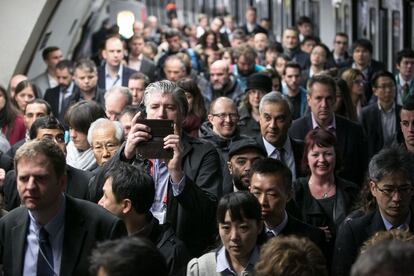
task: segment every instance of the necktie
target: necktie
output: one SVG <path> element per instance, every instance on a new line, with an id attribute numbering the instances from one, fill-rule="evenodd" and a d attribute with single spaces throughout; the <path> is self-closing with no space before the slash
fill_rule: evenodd
<path id="1" fill-rule="evenodd" d="M 275 235 L 272 231 L 266 231 L 267 240 L 268 239 L 270 239 L 276 236 Z"/>
<path id="2" fill-rule="evenodd" d="M 403 87 L 402 86 L 403 96 L 404 99 L 408 96 L 409 92 L 409 87 L 408 83 L 405 83 Z"/>
<path id="3" fill-rule="evenodd" d="M 37 275 L 40 276 L 52 276 L 54 275 L 53 264 L 53 253 L 51 245 L 50 246 L 49 236 L 48 232 L 42 227 L 39 232 L 39 249 L 37 265 Z"/>

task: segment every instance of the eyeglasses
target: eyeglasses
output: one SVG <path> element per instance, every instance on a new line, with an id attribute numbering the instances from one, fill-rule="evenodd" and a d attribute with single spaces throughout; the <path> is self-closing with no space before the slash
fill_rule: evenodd
<path id="1" fill-rule="evenodd" d="M 109 143 L 107 144 L 102 144 L 96 143 L 98 144 L 93 145 L 93 150 L 97 152 L 102 152 L 104 149 L 109 152 L 113 152 L 117 150 L 119 146 L 118 144 Z"/>
<path id="2" fill-rule="evenodd" d="M 384 90 L 387 89 L 394 90 L 395 88 L 396 87 L 392 84 L 387 84 L 389 85 L 382 85 L 376 86 L 376 88 Z"/>
<path id="3" fill-rule="evenodd" d="M 59 144 L 61 143 L 65 143 L 65 139 L 64 134 L 59 134 L 55 136 L 46 134 L 47 135 L 42 136 L 42 139 L 47 139 L 53 141 L 54 141 Z"/>
<path id="4" fill-rule="evenodd" d="M 413 187 L 411 185 L 407 185 L 398 187 L 394 187 L 380 188 L 376 183 L 376 188 L 382 193 L 386 196 L 391 197 L 393 197 L 397 191 L 401 196 L 405 196 L 407 195 L 413 191 Z"/>
<path id="5" fill-rule="evenodd" d="M 239 117 L 240 116 L 236 113 L 217 113 L 215 114 L 210 114 L 213 116 L 217 117 L 221 120 L 225 120 L 228 116 L 233 122 L 233 120 L 237 120 Z"/>
<path id="6" fill-rule="evenodd" d="M 335 41 L 336 45 L 337 44 L 347 45 L 349 43 L 346 41 Z"/>
<path id="7" fill-rule="evenodd" d="M 354 79 L 353 84 L 361 85 L 365 85 L 365 81 L 363 80 L 355 80 Z"/>

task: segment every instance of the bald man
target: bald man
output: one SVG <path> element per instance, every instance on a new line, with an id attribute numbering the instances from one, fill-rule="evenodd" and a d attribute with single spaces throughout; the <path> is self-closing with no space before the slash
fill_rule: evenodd
<path id="1" fill-rule="evenodd" d="M 200 138 L 204 139 L 213 144 L 219 153 L 221 158 L 221 165 L 223 173 L 223 194 L 225 194 L 233 191 L 233 186 L 232 181 L 227 164 L 230 145 L 232 143 L 243 138 L 239 133 L 237 125 L 239 118 L 237 107 L 232 99 L 225 97 L 219 97 L 212 102 L 210 108 L 207 121 L 203 123 L 200 129 Z"/>
<path id="2" fill-rule="evenodd" d="M 122 65 L 122 61 L 124 57 L 124 52 L 123 43 L 119 37 L 108 37 L 105 42 L 105 46 L 102 52 L 102 55 L 105 61 L 105 65 L 98 67 L 98 87 L 107 90 L 116 86 L 122 86 L 127 87 L 129 78 L 133 73 L 136 73 L 136 71 L 127 67 Z"/>
<path id="3" fill-rule="evenodd" d="M 237 79 L 230 73 L 229 68 L 227 61 L 223 60 L 216 60 L 210 67 L 210 84 L 206 90 L 202 91 L 206 108 L 208 110 L 210 109 L 210 105 L 213 100 L 217 98 L 222 96 L 230 98 L 237 106 L 240 101 L 243 91 Z"/>

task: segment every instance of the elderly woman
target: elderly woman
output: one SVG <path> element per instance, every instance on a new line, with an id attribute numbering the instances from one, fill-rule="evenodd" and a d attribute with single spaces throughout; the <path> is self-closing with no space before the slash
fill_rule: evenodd
<path id="1" fill-rule="evenodd" d="M 206 275 L 253 275 L 253 270 L 259 255 L 259 246 L 265 239 L 263 229 L 263 223 L 261 217 L 261 208 L 259 202 L 252 193 L 244 192 L 237 192 L 225 195 L 219 202 L 217 210 L 217 220 L 219 228 L 219 233 L 222 244 L 219 248 L 200 257 L 191 260 L 187 267 L 187 276 Z"/>
<path id="2" fill-rule="evenodd" d="M 321 128 L 309 131 L 305 138 L 305 144 L 303 160 L 304 167 L 306 166 L 309 176 L 305 178 L 299 178 L 295 183 L 295 200 L 302 214 L 303 219 L 307 223 L 318 227 L 324 231 L 328 245 L 332 250 L 336 231 L 338 227 L 348 214 L 358 193 L 359 189 L 355 184 L 340 178 L 335 175 L 335 170 L 339 168 L 338 159 L 338 154 L 335 148 L 336 142 L 336 137 L 330 132 Z"/>
<path id="3" fill-rule="evenodd" d="M 96 169 L 97 165 L 92 149 L 87 139 L 88 130 L 92 122 L 93 122 L 99 118 L 105 118 L 105 111 L 99 104 L 93 101 L 85 101 L 85 100 L 77 103 L 70 107 L 65 116 L 65 121 L 69 128 L 70 140 L 67 146 L 67 154 L 66 158 L 67 164 L 78 169 L 89 171 Z"/>

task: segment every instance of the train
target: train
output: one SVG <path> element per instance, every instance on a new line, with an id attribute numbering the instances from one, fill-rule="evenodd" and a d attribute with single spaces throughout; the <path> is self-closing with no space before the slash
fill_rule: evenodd
<path id="1" fill-rule="evenodd" d="M 65 58 L 74 59 L 78 56 L 88 56 L 92 33 L 98 30 L 106 18 L 112 24 L 116 24 L 119 14 L 127 11 L 135 21 L 144 21 L 150 15 L 156 15 L 160 24 L 168 24 L 169 14 L 166 10 L 167 5 L 173 4 L 178 19 L 188 24 L 196 24 L 198 15 L 203 12 L 211 19 L 216 16 L 232 15 L 239 26 L 245 22 L 245 13 L 248 6 L 257 7 L 257 18 L 269 18 L 274 36 L 280 41 L 284 28 L 294 25 L 299 17 L 305 15 L 311 18 L 314 24 L 315 35 L 319 36 L 322 42 L 331 47 L 336 32 L 344 32 L 348 34 L 351 43 L 360 38 L 368 38 L 373 44 L 373 58 L 382 61 L 390 71 L 394 71 L 396 53 L 403 48 L 414 48 L 414 0 L 84 0 L 80 1 L 76 0 L 15 0 L 11 1 L 3 1 L 0 16 L 4 24 L 0 24 L 0 31 L 6 43 L 0 44 L 1 66 L 0 83 L 6 85 L 11 76 L 18 73 L 25 74 L 30 78 L 40 74 L 45 68 L 42 58 L 42 50 L 47 46 L 56 45 L 61 48 Z"/>

